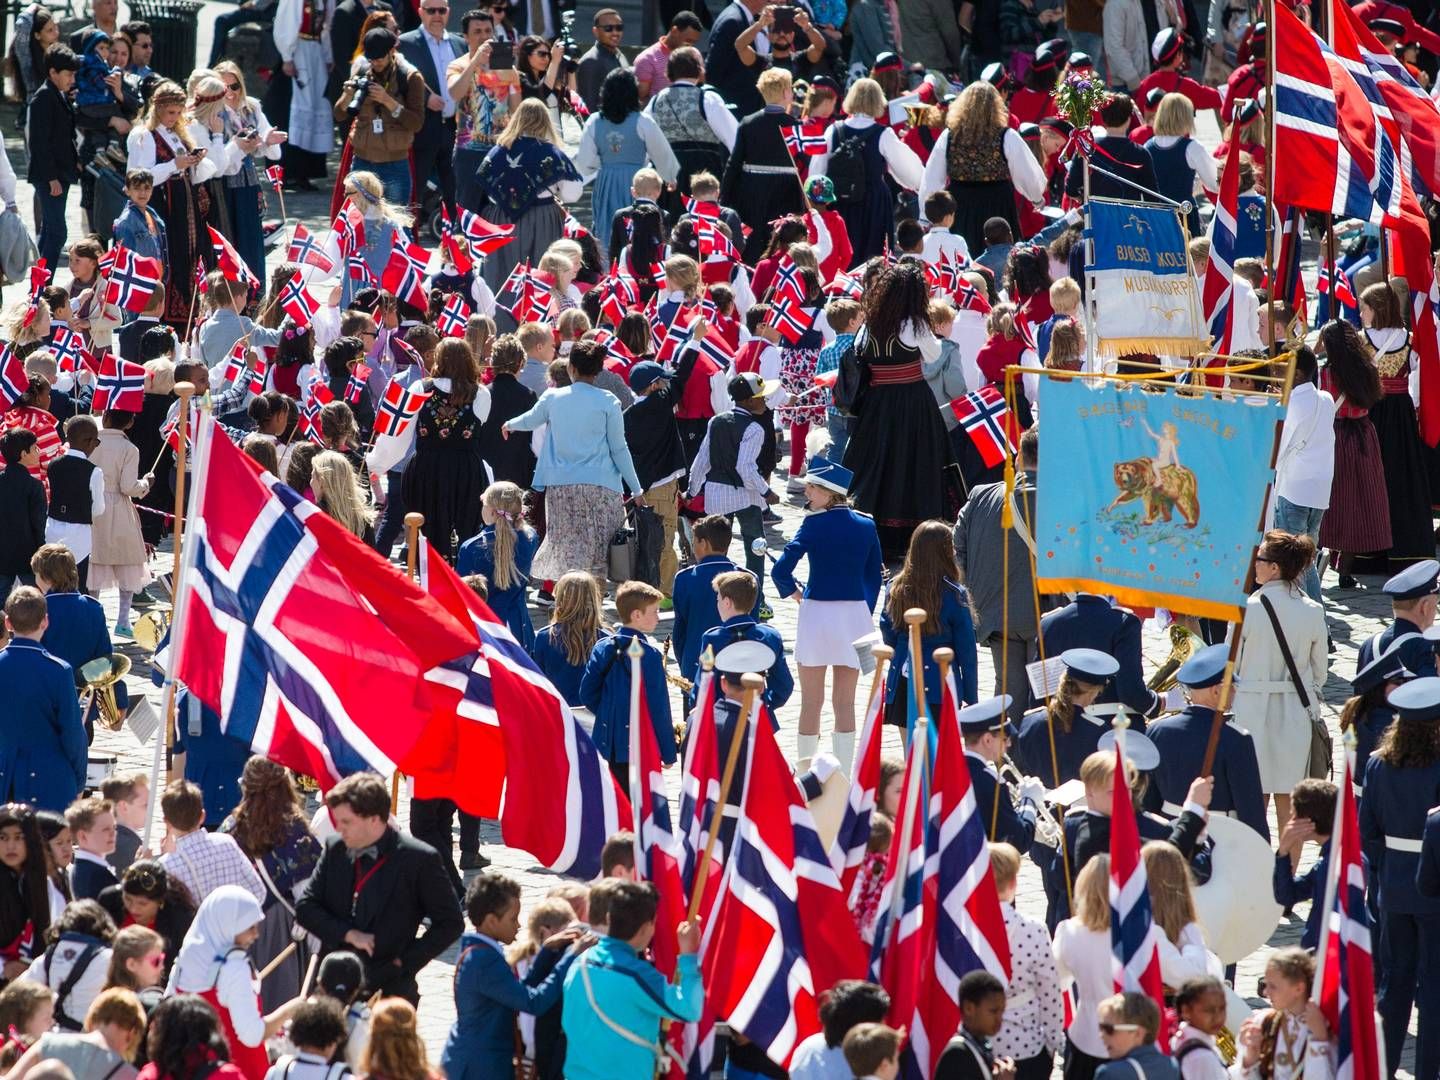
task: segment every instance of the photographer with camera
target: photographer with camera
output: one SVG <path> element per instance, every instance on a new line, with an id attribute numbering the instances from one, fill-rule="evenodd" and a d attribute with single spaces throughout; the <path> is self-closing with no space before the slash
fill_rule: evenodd
<path id="1" fill-rule="evenodd" d="M 735 46 L 741 63 L 757 73 L 770 66 L 786 69 L 795 81 L 807 81 L 816 73 L 816 67 L 824 56 L 826 45 L 825 37 L 812 23 L 805 9 L 783 5 L 773 5 L 765 8 L 756 20 L 736 39 Z M 769 56 L 757 52 L 753 43 L 761 32 L 769 36 Z M 808 41 L 803 49 L 798 49 L 796 37 L 802 33 Z"/>
<path id="2" fill-rule="evenodd" d="M 613 70 L 630 68 L 629 61 L 620 50 L 624 34 L 624 22 L 618 11 L 606 7 L 595 14 L 591 29 L 595 40 L 594 45 L 580 57 L 576 66 L 576 88 L 581 99 L 592 114 L 599 107 L 601 86 L 606 76 Z"/>
<path id="3" fill-rule="evenodd" d="M 559 39 L 553 45 L 537 35 L 527 35 L 521 39 L 515 50 L 515 67 L 519 75 L 521 99 L 538 99 L 551 110 L 552 120 L 558 127 L 562 101 L 568 110 L 570 85 L 573 75 L 573 62 L 566 59 L 564 47 Z"/>
<path id="4" fill-rule="evenodd" d="M 424 122 L 427 91 L 423 75 L 397 53 L 398 37 L 386 28 L 375 28 L 366 33 L 361 46 L 366 62 L 355 76 L 343 85 L 342 93 L 333 110 L 336 122 L 350 124 L 349 138 L 353 152 L 352 171 L 370 171 L 382 181 L 386 200 L 404 207 L 411 199 L 410 149 Z"/>

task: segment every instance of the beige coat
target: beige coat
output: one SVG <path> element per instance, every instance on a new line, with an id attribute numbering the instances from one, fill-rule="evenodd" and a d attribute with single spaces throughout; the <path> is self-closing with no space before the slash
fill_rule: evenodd
<path id="1" fill-rule="evenodd" d="M 119 566 L 143 566 L 147 559 L 137 511 L 131 500 L 148 494 L 149 482 L 138 477 L 139 451 L 120 430 L 101 429 L 99 444 L 89 459 L 103 472 L 105 488 L 105 510 L 93 523 L 93 542 L 92 563 Z"/>
<path id="2" fill-rule="evenodd" d="M 1310 719 L 1299 699 L 1268 616 L 1260 602 L 1261 595 L 1268 597 L 1276 612 L 1311 705 L 1317 708 L 1328 673 L 1327 631 L 1322 606 L 1307 597 L 1299 587 L 1277 580 L 1269 582 L 1249 598 L 1241 631 L 1241 643 L 1236 672 L 1237 683 L 1233 709 L 1237 724 L 1251 732 L 1257 753 L 1262 792 L 1285 794 L 1305 775 L 1311 735 Z"/>

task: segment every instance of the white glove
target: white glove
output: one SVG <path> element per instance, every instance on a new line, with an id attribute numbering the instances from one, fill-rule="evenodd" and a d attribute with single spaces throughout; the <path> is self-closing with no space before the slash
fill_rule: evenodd
<path id="1" fill-rule="evenodd" d="M 1045 785 L 1038 777 L 1027 776 L 1022 778 L 1019 784 L 1020 795 L 1022 800 L 1032 802 L 1038 806 L 1042 804 L 1046 789 Z"/>
<path id="2" fill-rule="evenodd" d="M 1185 700 L 1183 689 L 1177 686 L 1164 692 L 1163 699 L 1163 711 L 1176 711 L 1185 707 Z"/>

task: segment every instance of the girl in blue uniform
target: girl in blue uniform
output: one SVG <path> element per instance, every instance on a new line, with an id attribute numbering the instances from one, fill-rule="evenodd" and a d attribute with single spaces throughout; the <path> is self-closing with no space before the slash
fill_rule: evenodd
<path id="1" fill-rule="evenodd" d="M 1065 668 L 1055 693 L 1045 707 L 1026 713 L 1010 753 L 1023 773 L 1039 777 L 1053 788 L 1078 777 L 1083 760 L 1099 748 L 1099 740 L 1109 726 L 1086 716 L 1085 708 L 1095 702 L 1119 668 L 1118 660 L 1099 650 L 1081 648 L 1064 651 L 1059 657 Z M 1050 729 L 1053 724 L 1055 756 L 1052 761 L 1050 746 Z"/>
<path id="2" fill-rule="evenodd" d="M 581 706 L 579 688 L 586 663 L 597 641 L 607 633 L 602 616 L 602 596 L 599 585 L 587 571 L 570 571 L 557 580 L 553 592 L 555 604 L 551 623 L 536 634 L 531 651 L 532 658 L 572 708 Z"/>
<path id="3" fill-rule="evenodd" d="M 919 525 L 912 534 L 904 567 L 891 582 L 879 625 L 882 638 L 895 652 L 887 675 L 885 719 L 888 723 L 904 724 L 913 690 L 909 689 L 913 671 L 909 650 L 909 632 L 903 616 L 906 609 L 919 607 L 927 612 L 927 620 L 921 627 L 921 651 L 923 659 L 924 697 L 932 716 L 937 715 L 942 693 L 934 651 L 942 647 L 953 649 L 957 687 L 962 704 L 974 704 L 978 698 L 977 647 L 967 591 L 959 583 L 951 524 L 933 519 Z"/>
<path id="4" fill-rule="evenodd" d="M 818 748 L 820 714 L 824 696 L 826 668 L 833 669 L 831 704 L 836 718 L 831 747 L 847 772 L 853 757 L 855 737 L 855 697 L 860 661 L 853 643 L 874 631 L 873 613 L 881 587 L 882 559 L 878 534 L 873 519 L 852 509 L 847 499 L 852 473 L 819 454 L 811 460 L 805 479 L 805 496 L 811 511 L 772 569 L 772 579 L 780 594 L 801 601 L 794 653 L 800 671 L 801 705 L 797 750 L 800 761 L 813 757 Z M 793 575 L 802 557 L 809 559 L 809 577 L 802 590 Z"/>
<path id="5" fill-rule="evenodd" d="M 531 565 L 541 540 L 524 520 L 523 492 L 515 483 L 500 481 L 490 485 L 482 495 L 481 513 L 484 526 L 480 533 L 464 542 L 459 550 L 456 569 L 461 576 L 477 573 L 484 575 L 489 583 L 488 605 L 527 651 L 533 646 L 535 635 L 526 600 Z"/>
<path id="6" fill-rule="evenodd" d="M 1353 729 L 1355 738 L 1353 776 L 1357 797 L 1363 797 L 1363 784 L 1368 762 L 1385 733 L 1394 721 L 1395 711 L 1386 700 L 1390 692 L 1415 676 L 1404 666 L 1400 649 L 1412 635 L 1403 635 L 1392 642 L 1387 650 L 1357 672 L 1352 682 L 1353 695 L 1343 706 L 1339 720 L 1342 734 Z"/>

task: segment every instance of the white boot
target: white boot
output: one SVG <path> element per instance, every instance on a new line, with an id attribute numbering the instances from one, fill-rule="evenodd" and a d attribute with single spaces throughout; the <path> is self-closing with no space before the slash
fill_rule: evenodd
<path id="1" fill-rule="evenodd" d="M 797 759 L 795 764 L 798 769 L 804 769 L 818 750 L 819 734 L 811 734 L 797 733 Z"/>
<path id="2" fill-rule="evenodd" d="M 832 752 L 839 761 L 841 770 L 847 778 L 851 776 L 851 771 L 857 734 L 853 731 L 848 732 L 832 731 Z"/>

